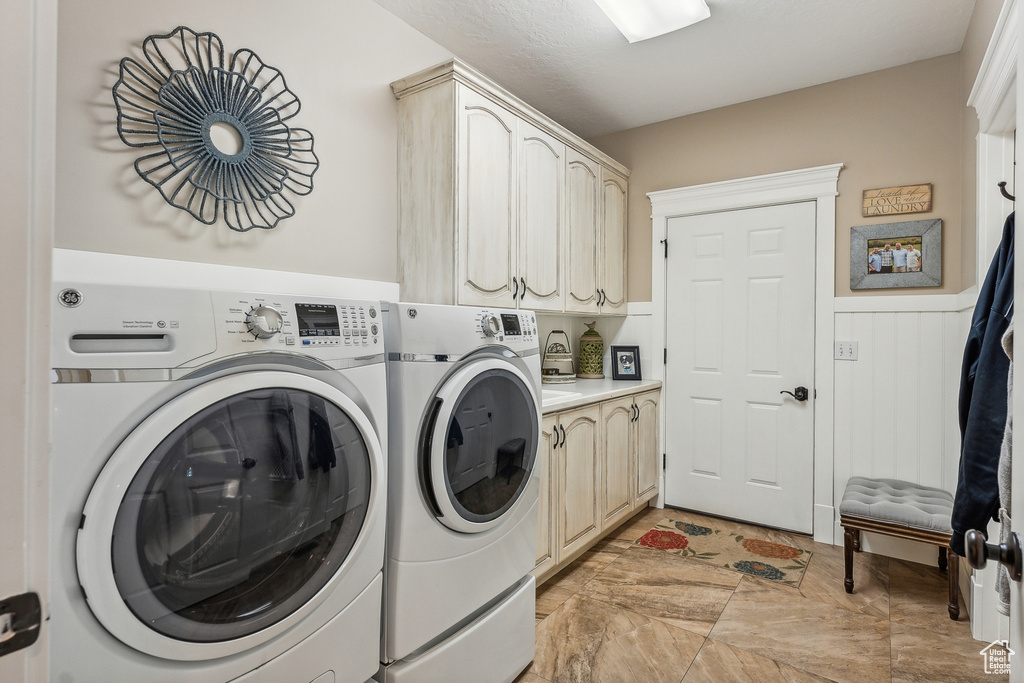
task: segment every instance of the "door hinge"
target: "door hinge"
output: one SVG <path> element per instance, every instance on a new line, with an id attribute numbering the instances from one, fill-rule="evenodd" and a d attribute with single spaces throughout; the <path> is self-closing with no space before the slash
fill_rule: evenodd
<path id="1" fill-rule="evenodd" d="M 41 607 L 37 593 L 27 593 L 0 600 L 0 656 L 28 647 L 35 643 L 39 636 L 41 620 Z"/>
<path id="2" fill-rule="evenodd" d="M 667 366 L 667 347 L 666 347 L 664 348 L 663 349 L 663 364 Z"/>
<path id="3" fill-rule="evenodd" d="M 667 470 L 667 454 L 663 452 L 663 470 Z"/>
<path id="4" fill-rule="evenodd" d="M 667 259 L 668 255 L 668 242 L 667 238 L 660 240 L 664 247 L 664 258 Z"/>

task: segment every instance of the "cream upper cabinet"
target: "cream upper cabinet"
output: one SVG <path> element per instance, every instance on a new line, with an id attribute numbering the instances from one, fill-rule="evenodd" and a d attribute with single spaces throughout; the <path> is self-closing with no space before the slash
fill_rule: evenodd
<path id="1" fill-rule="evenodd" d="M 570 150 L 567 157 L 567 206 L 568 262 L 566 311 L 593 313 L 626 313 L 626 214 L 628 184 L 625 177 L 585 156 Z"/>
<path id="2" fill-rule="evenodd" d="M 567 155 L 567 291 L 565 311 L 596 312 L 598 308 L 598 250 L 601 209 L 600 202 L 601 168 L 596 162 L 574 150 L 568 150 Z"/>
<path id="3" fill-rule="evenodd" d="M 533 310 L 561 312 L 564 305 L 564 288 L 562 270 L 564 243 L 565 164 L 566 148 L 565 144 L 526 121 L 519 121 L 519 163 L 518 250 L 519 306 Z"/>
<path id="4" fill-rule="evenodd" d="M 471 305 L 497 305 L 515 308 L 517 301 L 513 296 L 519 286 L 517 266 L 517 191 L 518 121 L 514 115 L 487 98 L 467 88 L 458 88 L 458 185 L 459 303 Z"/>
<path id="5" fill-rule="evenodd" d="M 603 464 L 600 497 L 603 528 L 614 527 L 632 511 L 634 500 L 631 471 L 633 448 L 633 419 L 635 414 L 632 397 L 626 397 L 605 402 L 601 406 L 602 424 L 602 448 Z"/>
<path id="6" fill-rule="evenodd" d="M 659 409 L 660 389 L 637 395 L 634 399 L 636 414 L 634 421 L 634 448 L 635 480 L 632 488 L 634 497 L 633 504 L 634 509 L 657 495 L 662 462 L 659 444 Z"/>
<path id="7" fill-rule="evenodd" d="M 598 287 L 599 291 L 599 310 L 603 313 L 625 312 L 626 302 L 626 276 L 627 180 L 622 176 L 607 168 L 602 168 L 602 191 L 601 244 L 598 251 L 599 259 Z"/>
<path id="8" fill-rule="evenodd" d="M 459 61 L 453 60 L 391 84 L 399 103 L 399 280 L 402 299 L 430 303 L 517 307 L 550 312 L 625 313 L 625 257 L 625 191 L 629 170 Z M 602 248 L 615 250 L 607 256 Z"/>

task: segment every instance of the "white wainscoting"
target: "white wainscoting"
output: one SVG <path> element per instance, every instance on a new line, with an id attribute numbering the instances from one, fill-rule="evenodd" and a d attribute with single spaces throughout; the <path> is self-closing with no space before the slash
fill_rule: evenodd
<path id="1" fill-rule="evenodd" d="M 960 367 L 970 317 L 959 311 L 898 311 L 835 313 L 836 341 L 857 341 L 859 354 L 856 361 L 834 361 L 835 397 L 835 501 L 840 501 L 849 476 L 891 477 L 955 492 L 958 468 L 960 439 L 957 413 Z"/>
<path id="2" fill-rule="evenodd" d="M 958 414 L 958 395 L 963 352 L 977 296 L 976 287 L 957 296 L 861 297 L 835 300 L 835 341 L 857 341 L 858 361 L 834 361 L 835 542 L 840 545 L 843 536 L 838 521 L 838 508 L 849 476 L 890 477 L 936 487 L 955 493 L 959 466 L 960 436 Z M 961 563 L 961 591 L 973 623 L 982 621 L 974 637 L 992 640 L 1005 630 L 1006 620 L 995 613 L 994 572 L 991 566 L 982 572 L 973 572 Z M 930 564 L 937 560 L 932 546 L 865 533 L 864 550 L 894 557 Z"/>

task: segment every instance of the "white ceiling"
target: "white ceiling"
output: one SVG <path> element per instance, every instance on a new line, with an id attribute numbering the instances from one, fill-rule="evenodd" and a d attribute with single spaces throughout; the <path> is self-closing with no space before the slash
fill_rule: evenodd
<path id="1" fill-rule="evenodd" d="M 513 93 L 582 137 L 591 137 L 960 51 L 976 0 L 708 0 L 712 18 L 685 29 L 630 45 L 592 0 L 374 0 L 382 6 Z"/>

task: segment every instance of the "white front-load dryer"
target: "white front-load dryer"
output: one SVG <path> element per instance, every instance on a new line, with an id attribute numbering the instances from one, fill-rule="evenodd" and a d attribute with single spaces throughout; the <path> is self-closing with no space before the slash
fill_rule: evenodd
<path id="1" fill-rule="evenodd" d="M 393 683 L 442 680 L 451 683 L 499 683 L 513 680 L 534 657 L 535 582 L 530 572 L 534 567 L 539 479 L 536 467 L 540 434 L 539 351 L 535 313 L 527 311 L 397 303 L 386 305 L 390 426 L 389 505 L 382 667 L 377 680 Z"/>
<path id="2" fill-rule="evenodd" d="M 386 513 L 386 378 L 379 302 L 315 297 L 58 282 L 54 288 L 51 452 L 49 666 L 51 680 L 67 683 L 165 682 L 363 683 L 376 671 Z"/>

